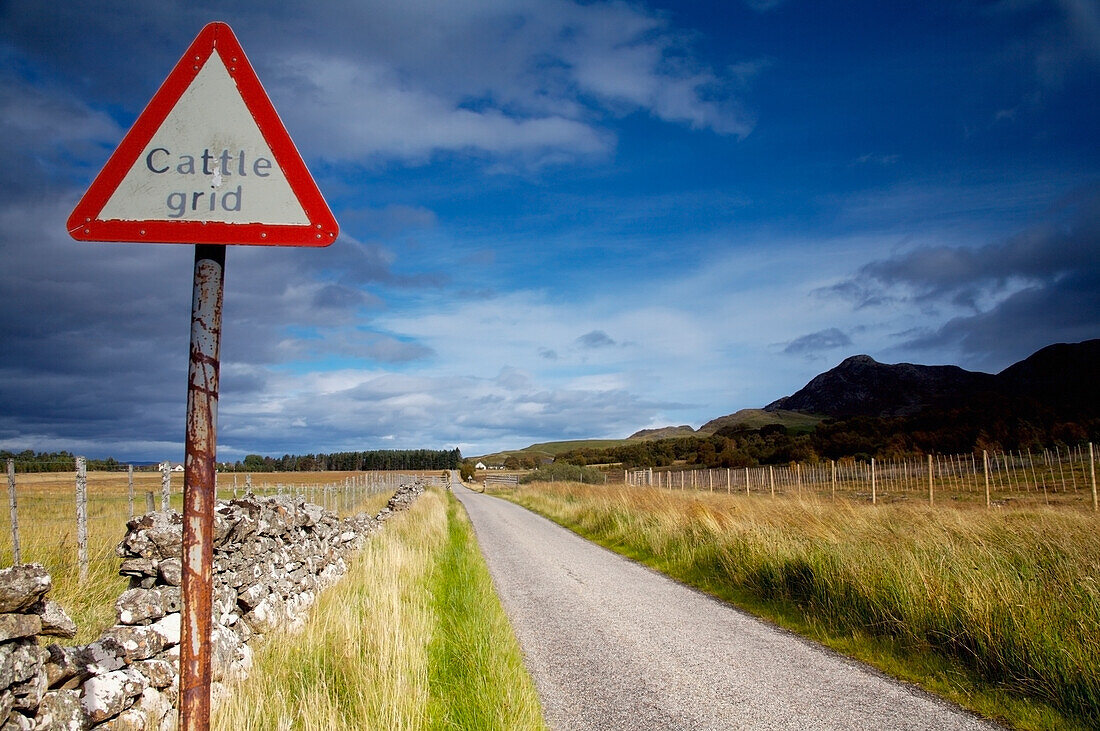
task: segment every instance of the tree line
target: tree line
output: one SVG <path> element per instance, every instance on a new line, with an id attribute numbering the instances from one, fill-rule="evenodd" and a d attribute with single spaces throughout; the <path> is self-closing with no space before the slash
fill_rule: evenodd
<path id="1" fill-rule="evenodd" d="M 232 463 L 219 463 L 220 471 L 257 472 L 327 471 L 420 470 L 458 469 L 462 461 L 461 451 L 456 448 L 452 450 L 377 450 L 354 452 L 340 452 L 327 454 L 287 455 L 276 458 L 254 454 L 247 455 L 243 460 Z"/>
<path id="2" fill-rule="evenodd" d="M 65 472 L 76 471 L 76 456 L 67 451 L 51 452 L 36 452 L 30 449 L 17 452 L 6 450 L 0 450 L 0 463 L 6 464 L 8 458 L 13 460 L 17 472 L 25 473 L 36 472 Z M 123 469 L 126 465 L 109 456 L 105 459 L 86 459 L 87 470 L 98 471 L 110 471 Z"/>
<path id="3" fill-rule="evenodd" d="M 277 458 L 252 454 L 237 462 L 222 462 L 218 464 L 219 471 L 260 472 L 289 471 L 328 471 L 417 470 L 458 469 L 462 461 L 461 451 L 457 448 L 452 450 L 381 450 L 294 455 L 285 455 Z M 9 459 L 13 459 L 16 471 L 21 473 L 40 472 L 70 472 L 76 470 L 76 456 L 67 451 L 51 452 L 36 452 L 30 449 L 19 452 L 0 450 L 0 468 Z M 113 471 L 125 469 L 127 465 L 111 457 L 103 459 L 86 459 L 88 471 Z M 158 465 L 138 465 L 137 470 L 157 470 Z"/>

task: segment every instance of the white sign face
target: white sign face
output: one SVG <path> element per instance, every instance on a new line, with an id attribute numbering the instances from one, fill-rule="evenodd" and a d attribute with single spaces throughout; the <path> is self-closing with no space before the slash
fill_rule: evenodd
<path id="1" fill-rule="evenodd" d="M 216 222 L 238 224 L 260 222 L 277 225 L 308 226 L 311 222 L 270 149 L 219 54 L 211 53 L 196 76 L 118 185 L 98 216 L 99 220 Z"/>

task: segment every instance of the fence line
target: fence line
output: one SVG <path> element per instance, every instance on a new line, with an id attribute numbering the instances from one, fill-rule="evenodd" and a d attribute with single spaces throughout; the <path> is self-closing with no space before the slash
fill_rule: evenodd
<path id="1" fill-rule="evenodd" d="M 93 490 L 89 500 L 87 460 L 83 457 L 74 457 L 75 476 L 70 478 L 75 488 L 75 497 L 66 498 L 56 489 L 57 481 L 66 479 L 57 472 L 22 473 L 35 476 L 30 489 L 23 487 L 23 510 L 30 510 L 31 527 L 53 532 L 58 527 L 53 545 L 72 545 L 72 531 L 75 527 L 75 552 L 80 581 L 86 581 L 89 569 L 88 531 L 89 527 L 89 501 L 93 506 L 92 517 L 99 524 L 106 520 L 116 527 L 121 514 L 123 499 L 129 518 L 134 516 L 135 486 L 133 465 L 125 465 L 125 495 L 117 485 L 112 492 Z M 399 485 L 410 480 L 414 475 L 404 472 L 371 471 L 349 475 L 341 482 L 315 483 L 262 483 L 256 489 L 261 496 L 288 495 L 316 503 L 333 512 L 350 512 L 369 495 L 397 489 Z M 8 458 L 7 466 L 12 565 L 21 564 L 26 551 L 20 539 L 18 485 L 14 459 Z M 172 497 L 171 463 L 161 463 L 161 509 L 169 508 Z M 155 510 L 154 490 L 145 490 L 146 513 Z M 438 475 L 417 475 L 420 480 L 436 485 L 444 484 L 443 478 Z M 51 486 L 46 493 L 32 485 L 45 477 Z M 253 492 L 252 474 L 248 473 L 245 482 L 247 492 Z M 238 496 L 237 480 L 234 473 L 233 498 Z M 105 473 L 93 472 L 93 485 Z M 75 507 L 75 526 L 71 511 L 68 518 L 61 516 Z M 32 535 L 30 550 L 34 554 L 36 541 Z M 224 489 L 220 497 L 229 498 L 229 489 Z M 178 501 L 182 488 L 174 493 Z M 37 560 L 32 554 L 27 560 Z"/>
<path id="2" fill-rule="evenodd" d="M 1052 495 L 1091 493 L 1093 510 L 1100 512 L 1097 490 L 1094 445 L 1090 443 L 1066 448 L 1060 446 L 1034 453 L 1030 450 L 982 451 L 980 463 L 977 454 L 951 455 L 931 454 L 918 458 L 861 462 L 848 459 L 736 468 L 662 469 L 648 468 L 622 471 L 623 482 L 629 485 L 658 487 L 668 489 L 737 492 L 742 493 L 795 494 L 827 492 L 834 498 L 840 491 L 875 504 L 885 497 L 919 495 L 931 505 L 936 505 L 936 492 L 971 493 L 990 507 L 1005 503 L 1013 495 L 1029 495 L 1048 503 Z"/>
<path id="3" fill-rule="evenodd" d="M 17 565 L 21 564 L 21 551 L 19 534 L 15 474 L 14 459 L 9 458 L 6 465 L 7 469 L 8 487 L 11 531 L 13 550 L 13 565 Z"/>
<path id="4" fill-rule="evenodd" d="M 518 475 L 497 475 L 489 474 L 484 479 L 484 486 L 487 488 L 491 486 L 512 487 L 518 487 L 519 479 Z"/>
<path id="5" fill-rule="evenodd" d="M 86 582 L 88 571 L 87 514 L 87 482 L 86 461 L 84 457 L 76 457 L 76 508 L 77 530 L 77 549 L 81 583 Z"/>
<path id="6" fill-rule="evenodd" d="M 161 510 L 166 511 L 170 508 L 171 486 L 171 476 L 172 466 L 170 462 L 165 461 L 160 464 L 161 480 Z"/>

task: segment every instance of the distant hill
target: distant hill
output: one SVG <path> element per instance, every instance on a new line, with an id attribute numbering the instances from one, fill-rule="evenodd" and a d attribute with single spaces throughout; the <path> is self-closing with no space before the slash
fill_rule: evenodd
<path id="1" fill-rule="evenodd" d="M 708 435 L 716 433 L 724 429 L 756 429 L 775 424 L 784 426 L 790 433 L 802 433 L 812 431 L 823 417 L 781 409 L 770 411 L 762 409 L 742 409 L 732 414 L 716 418 L 706 423 L 700 427 L 697 433 L 701 435 Z"/>
<path id="2" fill-rule="evenodd" d="M 660 428 L 643 429 L 629 436 L 628 439 L 635 440 L 641 439 L 646 440 L 670 438 L 685 436 L 691 436 L 696 434 L 696 430 L 689 425 L 681 425 L 679 426 L 668 426 Z"/>
<path id="3" fill-rule="evenodd" d="M 598 449 L 625 445 L 631 443 L 626 439 L 594 439 L 590 440 L 573 440 L 554 442 L 536 443 L 521 449 L 497 452 L 469 458 L 490 465 L 502 464 L 510 457 L 533 459 L 538 462 L 551 462 L 562 452 L 584 448 L 593 448 Z"/>
<path id="4" fill-rule="evenodd" d="M 956 366 L 928 366 L 905 363 L 883 364 L 866 355 L 850 356 L 834 368 L 817 376 L 794 394 L 779 399 L 764 407 L 769 412 L 791 411 L 839 418 L 857 416 L 887 417 L 910 416 L 930 408 L 943 409 L 995 401 L 1003 405 L 1027 401 L 1054 410 L 1070 409 L 1075 413 L 1098 414 L 1100 386 L 1096 378 L 1100 356 L 1100 339 L 1074 344 L 1060 344 L 1049 346 L 996 375 L 965 370 Z"/>

